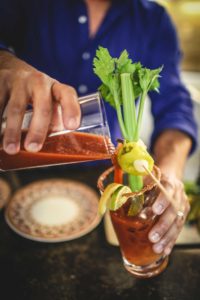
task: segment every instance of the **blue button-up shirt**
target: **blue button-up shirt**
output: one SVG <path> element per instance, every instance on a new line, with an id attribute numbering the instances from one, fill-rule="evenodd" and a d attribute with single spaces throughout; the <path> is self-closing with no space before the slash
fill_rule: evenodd
<path id="1" fill-rule="evenodd" d="M 161 132 L 167 129 L 178 129 L 189 135 L 193 141 L 193 150 L 195 147 L 197 134 L 197 130 L 192 111 L 192 103 L 188 92 L 180 80 L 179 69 L 180 52 L 174 27 L 164 8 L 153 2 L 142 0 L 115 0 L 105 17 L 94 38 L 89 36 L 89 23 L 86 5 L 83 0 L 35 0 L 31 1 L 21 0 L 0 0 L 0 49 L 13 48 L 17 56 L 41 71 L 62 82 L 75 87 L 79 95 L 95 92 L 100 84 L 99 79 L 94 75 L 92 64 L 96 49 L 100 45 L 108 48 L 112 56 L 119 56 L 122 49 L 127 49 L 133 61 L 139 61 L 148 68 L 155 68 L 164 65 L 160 82 L 160 93 L 150 93 L 152 105 L 152 113 L 154 117 L 154 129 L 152 137 L 152 144 Z M 106 104 L 107 115 L 113 141 L 120 136 L 115 110 Z"/>

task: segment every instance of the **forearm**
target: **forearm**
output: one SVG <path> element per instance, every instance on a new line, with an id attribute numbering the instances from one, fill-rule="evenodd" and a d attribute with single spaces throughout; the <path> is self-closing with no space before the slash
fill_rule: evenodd
<path id="1" fill-rule="evenodd" d="M 191 148 L 192 142 L 189 136 L 177 130 L 166 130 L 159 136 L 155 143 L 153 150 L 155 160 L 156 164 L 160 167 L 164 174 L 165 173 L 175 175 L 180 179 L 182 178 L 185 164 L 189 153 Z"/>
<path id="2" fill-rule="evenodd" d="M 18 58 L 13 54 L 7 51 L 1 50 L 0 51 L 0 70 L 8 70 L 12 69 L 14 70 L 18 69 L 22 69 L 26 71 L 27 70 L 34 69 L 34 68 L 25 62 Z"/>

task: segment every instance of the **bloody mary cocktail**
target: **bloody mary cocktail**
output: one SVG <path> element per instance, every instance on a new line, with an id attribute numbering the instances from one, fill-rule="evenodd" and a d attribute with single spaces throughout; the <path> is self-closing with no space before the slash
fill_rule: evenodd
<path id="1" fill-rule="evenodd" d="M 148 233 L 156 221 L 156 217 L 152 213 L 151 206 L 155 197 L 150 191 L 157 186 L 147 183 L 148 174 L 160 186 L 159 182 L 152 173 L 156 170 L 158 176 L 159 171 L 154 164 L 154 159 L 148 151 L 146 146 L 140 138 L 140 134 L 145 102 L 148 92 L 153 91 L 158 92 L 160 72 L 162 71 L 162 67 L 153 70 L 145 67 L 139 62 L 132 62 L 126 49 L 121 53 L 119 57 L 112 57 L 107 49 L 100 46 L 96 52 L 96 56 L 93 61 L 94 68 L 94 72 L 100 79 L 102 84 L 99 88 L 105 101 L 109 103 L 116 111 L 118 122 L 121 132 L 122 138 L 118 139 L 118 146 L 112 158 L 114 173 L 110 181 L 109 176 L 112 171 L 108 170 L 101 175 L 98 181 L 98 186 L 101 192 L 101 197 L 99 203 L 99 212 L 102 216 L 106 211 L 109 211 L 114 228 L 118 238 L 123 258 L 124 264 L 127 270 L 133 274 L 140 277 L 150 277 L 158 274 L 167 266 L 167 258 L 163 257 L 153 252 L 152 245 L 149 240 Z"/>
<path id="2" fill-rule="evenodd" d="M 130 272 L 138 277 L 145 278 L 151 277 L 160 274 L 166 266 L 169 259 L 161 254 L 156 254 L 152 248 L 152 244 L 149 240 L 148 236 L 149 232 L 159 217 L 153 214 L 151 207 L 145 207 L 138 215 L 134 216 L 128 216 L 128 212 L 130 207 L 130 201 L 126 201 L 128 202 L 116 211 L 110 211 L 111 218 L 112 222 L 114 228 L 119 242 L 123 260 L 125 268 Z"/>
<path id="3" fill-rule="evenodd" d="M 164 270 L 167 265 L 168 257 L 164 256 L 163 253 L 157 254 L 153 251 L 152 244 L 147 236 L 153 226 L 158 220 L 159 216 L 155 215 L 152 210 L 152 205 L 160 194 L 160 191 L 156 185 L 149 176 L 145 176 L 144 181 L 144 187 L 140 192 L 136 192 L 129 197 L 127 196 L 126 202 L 117 209 L 113 210 L 109 210 L 109 212 L 114 229 L 117 236 L 124 265 L 129 272 L 140 278 L 148 278 L 157 275 Z M 98 186 L 102 194 L 106 188 L 114 180 L 114 167 L 107 170 L 99 177 Z M 135 204 L 139 212 L 131 216 L 131 206 L 137 197 L 143 197 L 143 204 L 142 209 L 138 209 L 137 204 Z M 159 169 L 154 165 L 154 174 L 159 181 L 161 174 Z M 127 179 L 122 172 L 121 180 L 127 183 Z M 125 196 L 121 193 L 121 197 Z"/>

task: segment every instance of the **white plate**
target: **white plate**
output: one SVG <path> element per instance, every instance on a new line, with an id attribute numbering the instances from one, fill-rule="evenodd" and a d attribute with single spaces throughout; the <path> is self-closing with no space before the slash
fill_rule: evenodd
<path id="1" fill-rule="evenodd" d="M 58 242 L 72 240 L 80 237 L 88 233 L 98 225 L 101 219 L 97 212 L 99 198 L 96 192 L 86 185 L 75 181 L 60 179 L 48 179 L 34 182 L 19 190 L 15 193 L 8 205 L 5 214 L 5 216 L 7 223 L 15 232 L 24 237 L 32 240 L 44 242 Z"/>

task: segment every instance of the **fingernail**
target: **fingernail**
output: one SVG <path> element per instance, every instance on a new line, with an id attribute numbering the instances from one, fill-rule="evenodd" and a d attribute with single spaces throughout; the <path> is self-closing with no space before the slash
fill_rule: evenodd
<path id="1" fill-rule="evenodd" d="M 156 232 L 152 234 L 151 233 L 150 238 L 152 242 L 156 242 L 160 239 L 160 235 Z"/>
<path id="2" fill-rule="evenodd" d="M 161 204 L 158 204 L 154 206 L 154 212 L 157 214 L 161 214 L 163 212 L 164 208 L 165 207 Z"/>
<path id="3" fill-rule="evenodd" d="M 27 145 L 27 150 L 31 152 L 36 152 L 40 150 L 40 145 L 37 143 L 31 143 Z"/>
<path id="4" fill-rule="evenodd" d="M 76 129 L 79 125 L 79 119 L 77 118 L 70 118 L 67 123 L 67 124 L 70 130 L 71 129 Z"/>
<path id="5" fill-rule="evenodd" d="M 160 244 L 154 246 L 154 251 L 155 249 L 156 253 L 161 253 L 163 250 L 163 246 Z"/>
<path id="6" fill-rule="evenodd" d="M 10 154 L 15 154 L 17 150 L 17 147 L 15 143 L 11 143 L 6 146 L 6 151 Z"/>

